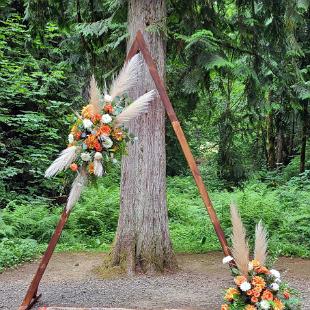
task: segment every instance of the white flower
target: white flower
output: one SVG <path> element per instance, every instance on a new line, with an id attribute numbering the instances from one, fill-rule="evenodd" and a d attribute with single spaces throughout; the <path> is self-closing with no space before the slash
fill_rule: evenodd
<path id="1" fill-rule="evenodd" d="M 103 114 L 101 119 L 102 123 L 108 124 L 109 123 L 112 121 L 112 117 L 108 114 Z"/>
<path id="2" fill-rule="evenodd" d="M 223 258 L 223 264 L 229 263 L 229 262 L 233 260 L 233 257 L 231 256 L 227 256 Z"/>
<path id="3" fill-rule="evenodd" d="M 112 97 L 110 95 L 106 94 L 104 97 L 104 101 L 107 102 L 112 102 Z"/>
<path id="4" fill-rule="evenodd" d="M 263 309 L 265 310 L 270 309 L 270 303 L 266 300 L 262 300 L 259 304 L 262 310 Z"/>
<path id="5" fill-rule="evenodd" d="M 280 278 L 276 278 L 274 281 L 277 283 L 281 283 L 282 282 Z"/>
<path id="6" fill-rule="evenodd" d="M 114 158 L 113 157 L 112 162 L 113 164 L 117 164 L 118 162 L 118 160 Z"/>
<path id="7" fill-rule="evenodd" d="M 69 144 L 73 143 L 74 139 L 74 138 L 73 134 L 69 134 L 68 136 L 68 140 Z"/>
<path id="8" fill-rule="evenodd" d="M 102 154 L 100 152 L 96 152 L 94 156 L 94 159 L 97 160 L 101 160 L 102 158 Z"/>
<path id="9" fill-rule="evenodd" d="M 89 119 L 85 119 L 84 118 L 83 123 L 84 128 L 89 129 L 93 126 L 93 124 L 91 120 Z"/>
<path id="10" fill-rule="evenodd" d="M 91 155 L 90 154 L 85 152 L 86 153 L 81 153 L 81 159 L 84 161 L 90 161 L 91 157 Z"/>
<path id="11" fill-rule="evenodd" d="M 248 282 L 246 281 L 244 282 L 240 285 L 240 289 L 243 291 L 247 291 L 251 289 L 251 284 Z"/>
<path id="12" fill-rule="evenodd" d="M 273 291 L 278 291 L 279 289 L 279 284 L 275 283 L 272 283 L 270 286 Z"/>
<path id="13" fill-rule="evenodd" d="M 109 137 L 103 136 L 103 137 L 101 136 L 103 140 L 102 145 L 104 148 L 108 149 L 112 147 L 113 143 L 113 142 Z"/>
<path id="14" fill-rule="evenodd" d="M 271 269 L 270 272 L 275 278 L 280 278 L 280 272 L 274 269 Z"/>
<path id="15" fill-rule="evenodd" d="M 249 262 L 248 265 L 248 269 L 249 271 L 253 270 L 253 266 L 252 262 Z"/>

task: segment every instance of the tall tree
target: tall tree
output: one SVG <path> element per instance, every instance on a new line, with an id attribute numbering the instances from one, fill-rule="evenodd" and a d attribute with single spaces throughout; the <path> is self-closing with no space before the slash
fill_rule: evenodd
<path id="1" fill-rule="evenodd" d="M 130 147 L 128 156 L 123 159 L 122 166 L 121 193 L 121 208 L 113 256 L 113 265 L 125 264 L 126 268 L 129 273 L 140 271 L 151 273 L 170 269 L 175 267 L 175 260 L 169 235 L 166 199 L 166 167 L 165 144 L 165 110 L 160 100 L 156 99 L 151 105 L 147 114 L 143 116 L 137 121 L 130 124 L 130 131 L 137 136 L 139 142 L 134 144 Z M 145 30 L 147 28 L 165 24 L 166 14 L 166 1 L 148 0 L 130 0 L 128 10 L 128 27 L 130 38 L 128 42 L 129 49 L 137 31 L 141 30 L 156 62 L 160 75 L 164 79 L 165 61 L 165 40 L 161 30 L 153 32 Z M 133 99 L 154 88 L 154 84 L 145 66 L 141 73 L 141 79 L 138 87 L 130 94 Z"/>

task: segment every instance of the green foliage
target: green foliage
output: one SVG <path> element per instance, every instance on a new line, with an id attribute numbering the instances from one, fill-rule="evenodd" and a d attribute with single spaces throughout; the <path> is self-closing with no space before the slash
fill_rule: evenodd
<path id="1" fill-rule="evenodd" d="M 229 207 L 230 202 L 236 202 L 238 206 L 252 244 L 256 223 L 262 219 L 269 233 L 269 252 L 272 257 L 280 255 L 294 255 L 304 257 L 310 257 L 310 229 L 308 224 L 310 219 L 309 203 L 310 199 L 310 183 L 303 181 L 302 177 L 292 179 L 284 185 L 272 188 L 267 184 L 254 180 L 250 182 L 242 189 L 236 189 L 232 192 L 222 191 L 212 191 L 211 197 L 221 224 L 227 237 L 231 234 Z M 74 209 L 64 230 L 57 249 L 58 251 L 71 250 L 94 250 L 107 251 L 113 240 L 117 224 L 119 209 L 119 189 L 117 180 L 111 176 L 88 188 L 84 194 L 81 201 Z M 50 207 L 34 200 L 31 204 L 27 203 L 13 202 L 0 213 L 0 245 L 5 249 L 0 259 L 0 267 L 10 266 L 34 257 L 45 248 L 60 216 L 62 208 Z M 220 250 L 220 245 L 197 189 L 191 177 L 174 177 L 168 179 L 168 209 L 170 232 L 174 248 L 178 252 L 201 253 L 212 250 Z M 31 244 L 28 252 L 25 244 Z"/>

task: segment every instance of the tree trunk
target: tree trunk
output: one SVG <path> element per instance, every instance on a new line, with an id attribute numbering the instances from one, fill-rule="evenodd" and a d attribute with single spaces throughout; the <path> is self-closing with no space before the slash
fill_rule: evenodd
<path id="1" fill-rule="evenodd" d="M 303 173 L 305 170 L 306 150 L 306 148 L 308 129 L 308 103 L 309 102 L 305 101 L 303 103 L 302 118 L 302 125 L 301 144 L 300 163 L 300 173 Z"/>
<path id="2" fill-rule="evenodd" d="M 174 269 L 176 265 L 175 257 L 173 252 L 169 234 L 166 200 L 166 165 L 165 142 L 165 111 L 161 101 L 157 98 L 150 106 L 148 113 L 131 123 L 129 129 L 139 140 L 129 147 L 128 156 L 124 157 L 122 163 L 120 214 L 113 253 L 113 265 L 122 265 L 126 267 L 128 273 L 138 272 L 151 273 Z M 156 62 L 160 75 L 164 78 L 165 62 L 165 42 L 163 36 L 156 32 L 145 32 L 146 26 L 157 24 L 164 24 L 166 16 L 166 5 L 164 0 L 129 0 L 128 17 L 130 39 L 128 43 L 129 49 L 137 31 L 141 30 Z M 133 99 L 156 87 L 155 86 L 146 67 L 141 71 L 142 77 L 136 89 L 129 95 Z"/>
<path id="3" fill-rule="evenodd" d="M 270 112 L 267 117 L 267 149 L 268 159 L 267 157 L 268 164 L 268 168 L 271 170 L 275 169 L 276 167 L 275 145 L 274 127 L 273 114 L 274 113 Z"/>

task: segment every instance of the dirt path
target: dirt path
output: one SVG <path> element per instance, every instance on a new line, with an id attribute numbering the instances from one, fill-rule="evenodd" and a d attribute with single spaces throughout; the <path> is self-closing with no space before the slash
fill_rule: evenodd
<path id="1" fill-rule="evenodd" d="M 222 254 L 220 253 L 178 255 L 178 261 L 181 269 L 178 273 L 162 276 L 151 277 L 147 276 L 138 276 L 131 278 L 107 279 L 100 279 L 92 270 L 101 265 L 105 254 L 91 253 L 59 253 L 54 255 L 41 282 L 39 290 L 43 294 L 37 306 L 48 306 L 123 307 L 145 309 L 152 309 L 175 308 L 213 310 L 220 309 L 224 289 L 231 284 L 231 277 L 227 266 L 222 266 Z M 15 310 L 21 301 L 37 267 L 37 262 L 25 264 L 17 269 L 7 271 L 0 275 L 0 309 Z M 288 281 L 296 288 L 301 289 L 304 304 L 303 309 L 310 309 L 310 260 L 281 258 L 275 267 L 282 273 L 284 279 Z"/>

